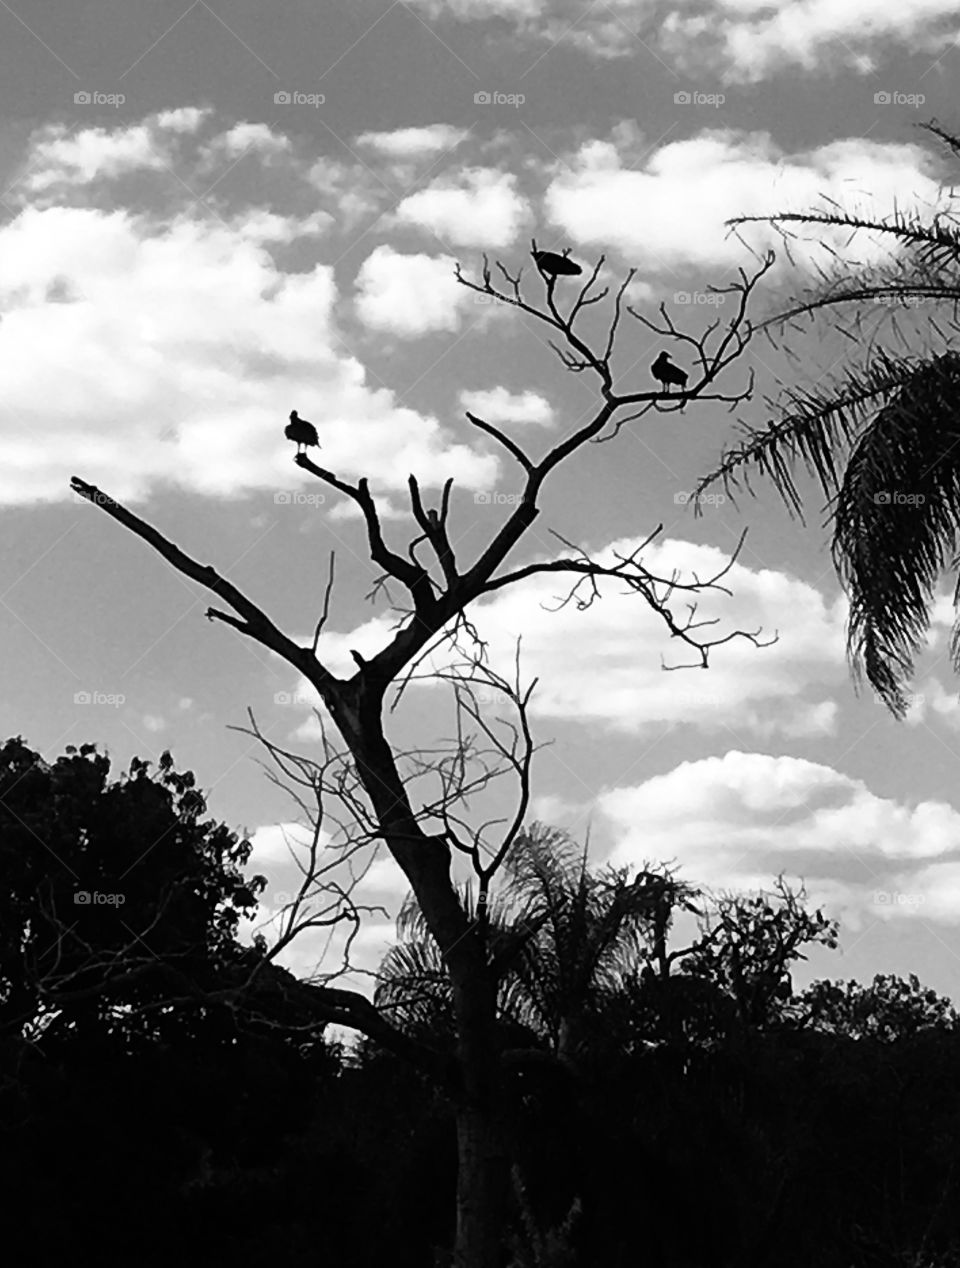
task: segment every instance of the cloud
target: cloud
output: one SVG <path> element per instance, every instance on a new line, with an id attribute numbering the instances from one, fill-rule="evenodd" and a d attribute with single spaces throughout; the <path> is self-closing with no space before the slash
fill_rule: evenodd
<path id="1" fill-rule="evenodd" d="M 429 230 L 445 242 L 471 247 L 505 248 L 512 244 L 530 217 L 528 203 L 515 191 L 516 176 L 489 168 L 463 169 L 452 176 L 444 176 L 403 200 L 390 223 L 411 225 Z"/>
<path id="2" fill-rule="evenodd" d="M 580 0 L 409 0 L 430 18 L 479 23 L 497 19 L 513 22 L 516 36 L 533 43 L 570 47 L 599 60 L 655 55 L 690 73 L 715 73 L 726 83 L 756 83 L 788 67 L 823 76 L 850 69 L 864 76 L 874 71 L 891 46 L 937 55 L 953 45 L 956 35 L 956 6 L 949 0 L 919 0 L 907 6 L 891 0 L 787 0 L 777 5 L 765 0 L 707 0 L 703 3 L 681 0 L 667 13 L 635 0 L 615 0 L 585 8 Z"/>
<path id="3" fill-rule="evenodd" d="M 499 386 L 490 390 L 461 391 L 459 401 L 463 409 L 479 416 L 485 421 L 495 424 L 510 422 L 551 425 L 554 419 L 552 406 L 545 398 L 531 391 L 515 394 L 504 387 Z"/>
<path id="4" fill-rule="evenodd" d="M 160 124 L 89 130 L 63 141 L 44 134 L 31 156 L 39 189 L 60 178 L 56 205 L 25 206 L 0 227 L 0 410 L 0 504 L 69 499 L 69 478 L 76 473 L 123 500 L 143 500 L 159 482 L 219 496 L 297 487 L 306 477 L 294 471 L 282 428 L 291 401 L 299 402 L 305 416 L 323 420 L 323 445 L 332 467 L 348 480 L 367 475 L 374 490 L 405 489 L 408 472 L 416 472 L 428 486 L 452 476 L 465 488 L 488 487 L 499 461 L 452 440 L 436 418 L 399 405 L 393 392 L 369 384 L 363 364 L 344 351 L 334 313 L 339 299 L 332 264 L 302 262 L 288 273 L 270 253 L 275 244 L 315 242 L 331 229 L 330 217 L 321 211 L 297 217 L 256 206 L 210 218 L 183 192 L 183 206 L 147 216 L 124 208 L 107 179 L 151 159 L 146 143 Z M 446 265 L 427 260 L 422 282 L 437 290 L 433 317 L 442 327 L 444 309 L 457 310 Z M 37 384 L 56 374 L 57 397 L 38 396 Z M 111 209 L 86 204 L 95 185 Z M 395 319 L 416 324 L 414 299 Z"/>
<path id="5" fill-rule="evenodd" d="M 784 67 L 795 67 L 809 74 L 823 75 L 849 69 L 864 75 L 873 71 L 891 42 L 909 50 L 937 53 L 951 46 L 956 36 L 956 6 L 948 0 L 918 0 L 906 6 L 890 0 L 795 0 L 775 7 L 759 0 L 715 0 L 710 14 L 686 15 L 678 8 L 664 17 L 661 48 L 686 68 L 714 66 L 728 83 L 757 83 L 769 78 Z"/>
<path id="6" fill-rule="evenodd" d="M 424 127 L 412 127 L 379 132 L 366 132 L 356 138 L 356 144 L 372 148 L 392 158 L 405 159 L 420 156 L 431 156 L 442 151 L 452 150 L 463 142 L 469 134 L 468 130 L 442 124 L 436 124 Z"/>
<path id="7" fill-rule="evenodd" d="M 267 124 L 259 123 L 241 122 L 219 136 L 211 148 L 212 153 L 224 153 L 231 157 L 238 158 L 251 151 L 267 156 L 290 152 L 291 146 L 290 139 L 284 135 L 273 132 Z"/>
<path id="8" fill-rule="evenodd" d="M 609 860 L 616 866 L 639 865 L 645 860 L 677 860 L 687 880 L 713 888 L 766 889 L 779 871 L 805 879 L 812 902 L 832 902 L 835 914 L 883 919 L 918 915 L 955 922 L 960 916 L 960 858 L 948 857 L 960 852 L 960 812 L 945 802 L 922 801 L 912 807 L 874 794 L 865 783 L 824 765 L 792 757 L 729 750 L 724 756 L 682 763 L 671 771 L 632 787 L 611 787 L 597 802 L 617 842 Z M 935 878 L 945 880 L 945 897 L 934 902 Z"/>
<path id="9" fill-rule="evenodd" d="M 163 170 L 169 165 L 169 157 L 158 143 L 154 130 L 145 124 L 116 129 L 90 128 L 72 134 L 64 125 L 56 124 L 43 129 L 33 142 L 32 161 L 19 183 L 18 193 L 38 194 L 55 186 L 85 185 L 99 179 L 112 179 L 129 172 L 146 169 Z"/>
<path id="10" fill-rule="evenodd" d="M 860 138 L 840 140 L 789 155 L 766 133 L 713 129 L 657 148 L 640 168 L 626 168 L 615 141 L 592 140 L 583 144 L 568 166 L 558 172 L 546 192 L 545 204 L 551 220 L 582 246 L 607 249 L 612 243 L 641 270 L 671 273 L 679 267 L 722 267 L 742 263 L 743 248 L 724 223 L 734 217 L 827 208 L 824 199 L 833 198 L 846 209 L 884 217 L 896 208 L 907 216 L 912 209 L 925 211 L 942 200 L 929 152 L 915 145 L 874 142 Z M 829 263 L 828 248 L 841 251 L 850 238 L 849 230 L 826 231 L 814 225 L 808 247 L 799 243 L 793 253 L 801 261 Z M 889 235 L 860 235 L 852 248 L 863 262 L 884 258 L 890 251 Z M 779 246 L 779 236 L 769 225 L 745 225 L 741 233 L 757 247 Z"/>
<path id="11" fill-rule="evenodd" d="M 708 734 L 808 738 L 834 733 L 839 709 L 823 692 L 845 678 L 844 599 L 828 603 L 817 589 L 783 572 L 751 569 L 734 563 L 723 581 L 733 596 L 701 594 L 696 620 L 717 620 L 716 633 L 762 629 L 767 637 L 780 630 L 780 641 L 760 649 L 745 639 L 734 639 L 711 653 L 709 672 L 664 672 L 661 664 L 691 664 L 699 658 L 669 642 L 667 627 L 638 596 L 624 593 L 622 584 L 600 581 L 601 598 L 581 612 L 573 602 L 554 610 L 576 581 L 558 575 L 533 577 L 473 606 L 470 618 L 489 645 L 492 667 L 512 680 L 517 631 L 523 631 L 521 670 L 523 680 L 540 679 L 529 709 L 533 718 L 572 719 L 621 734 L 663 733 L 664 726 L 688 726 Z M 643 563 L 654 576 L 705 579 L 718 574 L 730 561 L 719 549 L 669 539 L 644 551 Z M 347 633 L 325 630 L 319 644 L 320 660 L 338 676 L 354 672 L 351 648 L 368 659 L 390 641 L 393 618 L 375 616 Z M 607 563 L 639 549 L 640 539 L 619 540 L 592 553 Z M 451 654 L 443 649 L 429 657 L 423 671 L 450 668 Z M 675 594 L 672 605 L 678 618 L 686 617 L 685 600 Z M 478 514 L 497 511 L 494 504 L 478 504 Z M 437 690 L 436 682 L 419 689 Z"/>
<path id="12" fill-rule="evenodd" d="M 456 281 L 454 274 L 455 259 L 448 256 L 435 257 L 424 254 L 401 254 L 388 245 L 380 245 L 368 256 L 359 270 L 356 281 L 358 293 L 356 306 L 359 319 L 372 329 L 385 330 L 403 338 L 419 337 L 425 334 L 458 330 L 462 311 L 472 297 L 470 292 Z"/>
<path id="13" fill-rule="evenodd" d="M 195 133 L 204 121 L 212 115 L 212 108 L 181 107 L 172 110 L 161 112 L 155 116 L 156 126 L 163 130 L 184 133 Z"/>

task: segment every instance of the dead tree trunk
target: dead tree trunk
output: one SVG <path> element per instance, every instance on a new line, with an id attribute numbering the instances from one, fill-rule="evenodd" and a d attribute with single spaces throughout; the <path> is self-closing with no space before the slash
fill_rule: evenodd
<path id="1" fill-rule="evenodd" d="M 540 515 L 537 499 L 551 472 L 612 426 L 611 439 L 623 425 L 652 411 L 673 412 L 696 400 L 735 403 L 750 396 L 752 384 L 732 395 L 715 390 L 717 377 L 743 353 L 752 333 L 745 312 L 752 289 L 773 263 L 772 253 L 755 275 L 720 289 L 740 297 L 732 317 L 718 334 L 715 322 L 700 339 L 677 330 L 662 304 L 660 327 L 626 305 L 629 313 L 661 338 L 697 350 L 697 382 L 667 402 L 660 390 L 617 393 L 611 359 L 633 269 L 615 292 L 613 317 L 603 347 L 592 349 L 574 328 L 581 315 L 608 295 L 607 288 L 594 292 L 604 260 L 601 256 L 565 315 L 557 306 L 551 281 L 542 310 L 524 300 L 519 278 L 501 267 L 509 292 L 495 291 L 485 258 L 482 284 L 457 276 L 470 289 L 502 300 L 548 325 L 571 351 L 552 345 L 570 372 L 588 371 L 599 379 L 596 411 L 536 460 L 499 427 L 468 413 L 469 423 L 497 443 L 520 466 L 522 490 L 513 509 L 469 567 L 460 567 L 447 531 L 453 478 L 444 484 L 439 510 L 424 507 L 416 477 L 409 476 L 411 509 L 418 533 L 401 555 L 389 547 L 366 478 L 352 484 L 298 454 L 297 465 L 358 505 L 365 523 L 370 559 L 383 570 L 373 593 L 389 578 L 403 585 L 412 604 L 381 650 L 369 660 L 353 652 L 357 673 L 341 679 L 324 666 L 319 650 L 333 579 L 332 573 L 311 644 L 297 645 L 264 612 L 211 566 L 200 563 L 96 487 L 74 476 L 73 490 L 148 543 L 179 572 L 211 591 L 233 611 L 210 608 L 206 614 L 277 654 L 312 684 L 350 753 L 372 815 L 363 807 L 364 832 L 384 842 L 409 882 L 430 931 L 441 951 L 453 993 L 458 1046 L 453 1076 L 431 1047 L 414 1042 L 359 993 L 320 986 L 312 990 L 319 1016 L 332 1023 L 350 1026 L 417 1062 L 451 1093 L 456 1104 L 459 1160 L 456 1268 L 499 1268 L 503 1248 L 508 1169 L 506 1119 L 502 1109 L 502 1056 L 498 1049 L 495 977 L 489 961 L 484 921 L 468 917 L 451 875 L 452 847 L 470 862 L 485 894 L 521 828 L 529 801 L 529 753 L 516 765 L 522 796 L 497 848 L 490 848 L 481 829 L 461 841 L 456 824 L 444 814 L 445 830 L 430 835 L 422 826 L 383 730 L 383 698 L 435 640 L 456 627 L 476 600 L 534 576 L 560 574 L 571 582 L 566 600 L 585 610 L 600 596 L 600 581 L 623 584 L 660 617 L 667 631 L 693 654 L 696 667 L 707 668 L 710 648 L 742 636 L 759 647 L 758 634 L 739 630 L 717 639 L 702 634 L 713 622 L 696 620 L 696 601 L 687 604 L 688 617 L 676 619 L 670 604 L 711 591 L 727 593 L 722 583 L 740 551 L 712 579 L 682 582 L 677 575 L 657 576 L 646 569 L 641 555 L 663 526 L 628 554 L 603 563 L 567 542 L 571 555 L 505 568 L 507 559 Z M 433 564 L 421 562 L 416 548 L 432 551 Z"/>

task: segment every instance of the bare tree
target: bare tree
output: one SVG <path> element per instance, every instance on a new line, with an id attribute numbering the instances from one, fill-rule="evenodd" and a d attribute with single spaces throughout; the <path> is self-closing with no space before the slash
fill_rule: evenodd
<path id="1" fill-rule="evenodd" d="M 633 269 L 617 289 L 605 338 L 595 347 L 581 331 L 582 318 L 608 295 L 609 287 L 598 288 L 602 255 L 564 314 L 556 299 L 557 277 L 538 272 L 546 303 L 538 308 L 523 296 L 521 276 L 496 263 L 504 284 L 498 291 L 486 256 L 479 281 L 456 274 L 463 285 L 514 307 L 550 327 L 556 351 L 569 371 L 594 377 L 598 400 L 593 415 L 537 459 L 499 427 L 468 412 L 469 424 L 495 441 L 518 466 L 523 486 L 516 505 L 471 563 L 457 558 L 451 527 L 453 479 L 445 482 L 438 507 L 426 508 L 416 476 L 408 479 L 414 534 L 404 553 L 389 546 L 367 478 L 351 483 L 301 453 L 294 459 L 301 469 L 356 503 L 363 517 L 370 559 L 383 571 L 372 592 L 378 596 L 389 581 L 399 583 L 406 595 L 396 626 L 381 648 L 369 660 L 353 651 L 356 673 L 341 679 L 323 664 L 322 641 L 333 581 L 332 572 L 311 643 L 302 646 L 281 631 L 265 612 L 212 566 L 200 563 L 152 526 L 93 485 L 75 477 L 71 487 L 153 548 L 177 571 L 210 591 L 227 607 L 209 607 L 207 616 L 268 648 L 308 680 L 350 757 L 342 778 L 362 831 L 386 846 L 410 885 L 429 932 L 442 950 L 457 1032 L 455 1061 L 444 1063 L 430 1047 L 395 1028 L 364 994 L 327 984 L 311 987 L 318 1016 L 355 1029 L 427 1068 L 453 1099 L 456 1109 L 459 1160 L 455 1262 L 458 1268 L 493 1268 L 501 1253 L 502 1219 L 509 1179 L 500 1095 L 502 1065 L 496 1026 L 497 981 L 483 901 L 475 914 L 467 910 L 450 870 L 454 851 L 470 867 L 483 898 L 521 828 L 529 782 L 529 735 L 522 710 L 516 745 L 500 754 L 520 777 L 519 807 L 491 845 L 490 832 L 467 831 L 452 809 L 470 783 L 460 770 L 427 816 L 415 807 L 400 757 L 384 735 L 384 711 L 390 686 L 401 689 L 429 649 L 467 627 L 470 604 L 538 574 L 560 574 L 571 582 L 565 601 L 588 608 L 612 581 L 641 597 L 688 653 L 688 664 L 707 668 L 711 649 L 739 637 L 761 647 L 760 630 L 720 634 L 696 614 L 699 595 L 728 592 L 722 583 L 739 552 L 713 577 L 658 576 L 643 564 L 643 549 L 663 530 L 660 525 L 635 552 L 604 562 L 575 547 L 555 560 L 505 564 L 539 515 L 538 498 L 550 474 L 590 442 L 614 435 L 626 422 L 654 410 L 677 410 L 699 401 L 737 402 L 747 398 L 752 382 L 733 393 L 719 391 L 718 376 L 742 354 L 753 332 L 746 313 L 752 291 L 774 261 L 771 253 L 754 273 L 722 289 L 740 296 L 734 314 L 722 329 L 716 321 L 700 336 L 677 328 L 661 304 L 661 323 L 650 322 L 624 303 Z M 615 344 L 625 311 L 661 338 L 693 352 L 696 367 L 690 387 L 680 392 L 619 392 L 613 363 Z M 516 683 L 515 695 L 524 708 L 528 699 Z"/>

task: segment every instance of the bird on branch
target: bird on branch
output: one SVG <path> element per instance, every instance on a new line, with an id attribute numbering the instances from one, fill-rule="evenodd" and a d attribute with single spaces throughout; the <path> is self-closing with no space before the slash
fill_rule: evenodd
<path id="1" fill-rule="evenodd" d="M 686 387 L 688 377 L 687 373 L 671 362 L 669 354 L 665 352 L 661 352 L 656 360 L 651 366 L 651 371 L 653 375 L 665 388 L 669 393 L 671 384 L 676 384 L 683 391 Z"/>
<path id="2" fill-rule="evenodd" d="M 292 410 L 289 416 L 290 420 L 284 432 L 287 439 L 296 442 L 298 447 L 298 456 L 302 448 L 310 446 L 319 447 L 319 441 L 318 434 L 314 425 L 308 421 L 299 417 L 296 410 Z"/>
<path id="3" fill-rule="evenodd" d="M 567 258 L 569 249 L 566 249 L 562 255 L 547 251 L 536 250 L 532 251 L 532 255 L 538 268 L 544 276 L 554 281 L 557 276 L 573 276 L 582 274 L 582 267 L 576 263 Z"/>

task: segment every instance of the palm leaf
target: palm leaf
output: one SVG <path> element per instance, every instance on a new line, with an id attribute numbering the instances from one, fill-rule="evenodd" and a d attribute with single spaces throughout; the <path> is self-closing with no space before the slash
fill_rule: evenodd
<path id="1" fill-rule="evenodd" d="M 960 355 L 950 352 L 921 367 L 879 413 L 859 441 L 847 466 L 834 511 L 833 558 L 851 599 L 848 649 L 857 674 L 863 671 L 872 686 L 899 716 L 905 708 L 901 684 L 912 676 L 914 657 L 923 645 L 936 585 L 948 565 L 955 565 L 960 517 Z M 957 665 L 959 630 L 955 626 L 953 652 Z"/>

